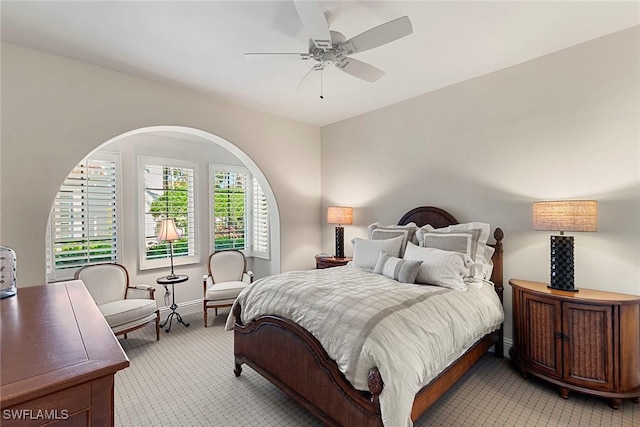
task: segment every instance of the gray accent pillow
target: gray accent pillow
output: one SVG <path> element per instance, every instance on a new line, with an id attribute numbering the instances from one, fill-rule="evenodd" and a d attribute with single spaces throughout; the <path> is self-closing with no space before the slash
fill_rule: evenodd
<path id="1" fill-rule="evenodd" d="M 381 252 L 376 263 L 373 273 L 377 274 L 381 274 L 387 277 L 403 283 L 415 283 L 422 261 L 412 261 L 390 256 L 384 252 Z"/>

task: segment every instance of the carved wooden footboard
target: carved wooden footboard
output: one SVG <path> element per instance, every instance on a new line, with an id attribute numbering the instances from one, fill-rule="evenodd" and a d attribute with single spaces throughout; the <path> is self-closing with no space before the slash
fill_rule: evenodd
<path id="1" fill-rule="evenodd" d="M 384 386 L 377 367 L 369 371 L 368 392 L 356 390 L 339 370 L 335 361 L 330 358 L 320 343 L 306 330 L 292 321 L 278 316 L 262 316 L 246 325 L 241 320 L 241 306 L 237 303 L 234 307 L 235 324 L 234 333 L 235 375 L 240 376 L 243 364 L 247 364 L 328 425 L 335 426 L 382 426 L 378 397 Z M 411 417 L 414 421 L 441 396 L 494 345 L 497 357 L 502 357 L 502 326 L 500 329 L 484 337 L 419 392 L 415 397 Z M 435 228 L 458 223 L 450 214 L 437 208 L 421 207 L 411 211 L 401 219 L 400 224 L 415 222 L 420 226 L 430 222 Z M 502 302 L 503 284 L 503 269 L 502 230 L 498 228 L 493 235 L 496 240 L 493 258 L 494 267 L 492 277 L 496 292 Z"/>
<path id="2" fill-rule="evenodd" d="M 293 399 L 306 408 L 328 425 L 359 426 L 373 426 L 382 425 L 377 397 L 382 389 L 379 373 L 375 370 L 370 381 L 371 394 L 355 390 L 338 369 L 336 364 L 312 335 L 294 322 L 277 316 L 264 316 L 248 325 L 240 324 L 240 306 L 236 305 L 233 312 L 236 319 L 234 343 L 235 363 L 235 375 L 240 376 L 242 363 L 247 364 L 285 392 Z"/>

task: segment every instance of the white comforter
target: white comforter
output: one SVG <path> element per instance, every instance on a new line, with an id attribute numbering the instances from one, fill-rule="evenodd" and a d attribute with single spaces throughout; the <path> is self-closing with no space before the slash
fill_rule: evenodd
<path id="1" fill-rule="evenodd" d="M 373 366 L 379 369 L 384 385 L 380 398 L 382 418 L 385 427 L 412 426 L 410 416 L 415 394 L 427 384 L 482 336 L 498 328 L 504 317 L 502 306 L 490 282 L 471 288 L 466 292 L 425 285 L 403 284 L 383 276 L 353 267 L 345 266 L 323 269 L 285 273 L 260 279 L 244 290 L 237 299 L 242 308 L 242 322 L 247 323 L 262 315 L 273 314 L 293 320 L 315 336 L 354 387 L 361 390 L 367 390 L 367 373 Z M 227 329 L 233 329 L 234 317 L 230 314 L 226 325 Z"/>

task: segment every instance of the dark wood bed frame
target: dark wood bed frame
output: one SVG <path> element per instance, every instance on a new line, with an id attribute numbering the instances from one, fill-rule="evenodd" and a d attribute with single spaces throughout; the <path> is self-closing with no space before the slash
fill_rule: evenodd
<path id="1" fill-rule="evenodd" d="M 356 390 L 346 379 L 318 341 L 306 330 L 290 320 L 276 316 L 262 316 L 246 325 L 241 322 L 241 305 L 235 305 L 233 314 L 236 318 L 234 332 L 235 375 L 240 376 L 243 363 L 247 364 L 326 424 L 332 426 L 382 426 L 378 397 L 383 388 L 383 382 L 376 367 L 369 372 L 369 392 Z M 471 348 L 426 386 L 417 393 L 413 405 L 411 417 L 414 422 L 495 344 L 496 357 L 503 357 L 503 331 L 501 326 L 499 330 L 487 335 L 474 344 Z M 459 223 L 452 215 L 441 209 L 433 207 L 419 207 L 410 211 L 400 219 L 399 226 L 413 222 L 420 226 L 431 224 L 435 229 Z M 503 250 L 502 246 L 503 232 L 497 227 L 493 234 L 495 239 L 493 260 L 494 266 L 491 279 L 502 303 L 503 297 Z"/>

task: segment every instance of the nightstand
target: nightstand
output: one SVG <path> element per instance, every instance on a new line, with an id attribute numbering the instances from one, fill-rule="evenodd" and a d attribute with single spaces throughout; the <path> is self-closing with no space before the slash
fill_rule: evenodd
<path id="1" fill-rule="evenodd" d="M 352 260 L 352 257 L 337 258 L 333 256 L 319 255 L 315 256 L 316 262 L 316 268 L 321 269 L 339 266 L 343 266 Z"/>
<path id="2" fill-rule="evenodd" d="M 510 352 L 511 359 L 520 369 L 524 376 L 533 375 L 559 387 L 561 397 L 567 398 L 571 390 L 609 399 L 610 406 L 617 409 L 625 397 L 640 403 L 640 296 L 623 294 L 580 288 L 578 293 L 551 289 L 544 283 L 512 279 L 508 282 L 513 288 L 513 316 L 514 344 Z"/>

